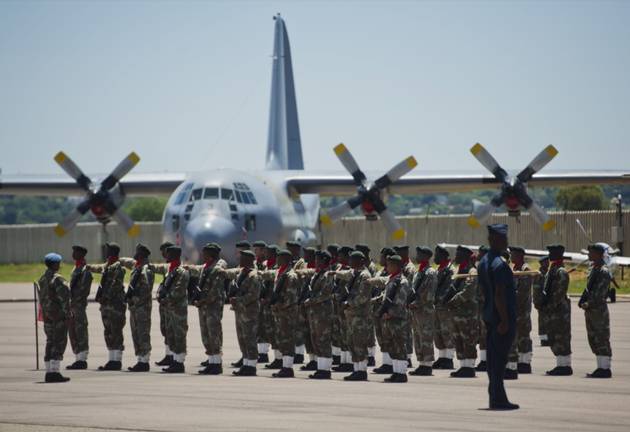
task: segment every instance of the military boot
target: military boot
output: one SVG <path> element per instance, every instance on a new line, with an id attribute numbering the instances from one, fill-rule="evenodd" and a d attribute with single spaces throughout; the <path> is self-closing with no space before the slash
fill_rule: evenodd
<path id="1" fill-rule="evenodd" d="M 382 366 L 375 368 L 374 368 L 372 372 L 376 374 L 391 374 L 393 373 L 393 369 L 392 365 L 384 364 Z"/>
<path id="2" fill-rule="evenodd" d="M 333 371 L 336 372 L 352 372 L 354 369 L 353 365 L 350 363 L 343 363 L 338 366 L 332 368 Z"/>
<path id="3" fill-rule="evenodd" d="M 419 366 L 414 370 L 409 372 L 409 375 L 420 376 L 432 376 L 432 367 L 430 366 Z"/>
<path id="4" fill-rule="evenodd" d="M 412 360 L 410 359 L 408 359 L 407 362 L 407 368 L 412 368 L 413 366 Z"/>
<path id="5" fill-rule="evenodd" d="M 165 355 L 165 357 L 161 360 L 157 362 L 155 362 L 155 365 L 160 366 L 170 366 L 173 361 L 173 356 L 171 355 Z"/>
<path id="6" fill-rule="evenodd" d="M 341 364 L 341 356 L 339 355 L 333 355 L 332 358 L 332 364 L 336 366 Z"/>
<path id="7" fill-rule="evenodd" d="M 519 405 L 508 402 L 505 402 L 501 403 L 496 403 L 490 404 L 489 410 L 505 411 L 510 410 L 515 410 L 520 408 Z"/>
<path id="8" fill-rule="evenodd" d="M 451 370 L 454 369 L 453 360 L 454 359 L 444 358 L 438 358 L 434 363 L 432 367 L 435 369 Z"/>
<path id="9" fill-rule="evenodd" d="M 318 370 L 313 374 L 310 374 L 309 377 L 311 379 L 331 379 L 331 373 L 330 371 Z"/>
<path id="10" fill-rule="evenodd" d="M 487 364 L 485 360 L 483 360 L 479 362 L 475 369 L 479 372 L 486 372 L 487 370 Z"/>
<path id="11" fill-rule="evenodd" d="M 231 366 L 235 368 L 241 368 L 243 365 L 243 358 L 241 358 L 236 362 L 231 363 Z"/>
<path id="12" fill-rule="evenodd" d="M 300 367 L 300 370 L 305 371 L 316 371 L 317 369 L 317 361 L 313 360 L 312 360 L 307 363 L 307 364 Z"/>
<path id="13" fill-rule="evenodd" d="M 344 381 L 366 381 L 368 380 L 367 373 L 366 371 L 354 371 L 351 375 L 344 377 Z"/>
<path id="14" fill-rule="evenodd" d="M 510 369 L 506 368 L 504 374 L 504 380 L 517 380 L 518 378 L 518 371 L 513 369 Z"/>
<path id="15" fill-rule="evenodd" d="M 586 375 L 587 378 L 611 378 L 612 374 L 610 369 L 606 369 L 598 368 L 595 371 Z"/>
<path id="16" fill-rule="evenodd" d="M 267 369 L 281 369 L 282 367 L 282 360 L 280 359 L 275 359 L 273 362 L 269 363 L 264 366 Z"/>
<path id="17" fill-rule="evenodd" d="M 269 358 L 267 353 L 259 353 L 257 361 L 257 363 L 269 363 Z"/>
<path id="18" fill-rule="evenodd" d="M 375 364 L 375 360 L 374 356 L 370 356 L 368 357 L 367 366 L 370 367 L 374 367 L 376 363 Z"/>
<path id="19" fill-rule="evenodd" d="M 389 378 L 385 378 L 383 382 L 390 383 L 405 383 L 409 380 L 406 374 L 397 373 L 393 373 Z"/>
<path id="20" fill-rule="evenodd" d="M 235 376 L 256 376 L 257 371 L 255 367 L 251 366 L 243 366 L 238 370 L 231 373 Z"/>
<path id="21" fill-rule="evenodd" d="M 197 372 L 200 374 L 205 375 L 219 375 L 223 373 L 222 366 L 221 364 L 208 364 L 205 368 Z"/>
<path id="22" fill-rule="evenodd" d="M 184 373 L 185 369 L 184 364 L 176 361 L 173 361 L 171 365 L 168 367 L 163 369 L 164 374 L 165 373 Z"/>
<path id="23" fill-rule="evenodd" d="M 73 363 L 73 364 L 66 366 L 66 369 L 69 370 L 82 370 L 87 369 L 88 365 L 86 361 L 80 360 L 78 360 Z"/>
<path id="24" fill-rule="evenodd" d="M 476 376 L 475 369 L 471 367 L 459 367 L 461 368 L 454 372 L 450 372 L 450 376 L 454 378 L 475 378 Z"/>
<path id="25" fill-rule="evenodd" d="M 303 364 L 304 362 L 304 355 L 302 354 L 295 354 L 294 357 L 294 364 Z"/>
<path id="26" fill-rule="evenodd" d="M 128 371 L 133 372 L 148 372 L 150 369 L 149 363 L 139 362 L 138 362 L 132 367 L 128 367 Z"/>
<path id="27" fill-rule="evenodd" d="M 56 383 L 67 382 L 71 380 L 69 379 L 71 378 L 62 376 L 59 372 L 47 372 L 45 376 L 45 382 L 48 383 Z"/>
<path id="28" fill-rule="evenodd" d="M 529 363 L 518 363 L 517 366 L 517 370 L 519 374 L 531 374 L 532 372 L 531 364 Z"/>
<path id="29" fill-rule="evenodd" d="M 573 371 L 571 366 L 558 366 L 553 369 L 546 372 L 546 375 L 553 376 L 569 376 L 573 374 Z"/>
<path id="30" fill-rule="evenodd" d="M 200 364 L 201 367 L 207 367 L 209 365 L 209 361 L 207 360 L 203 361 Z"/>
<path id="31" fill-rule="evenodd" d="M 122 367 L 122 365 L 120 361 L 109 361 L 103 366 L 99 366 L 98 369 L 100 371 L 120 371 Z"/>
<path id="32" fill-rule="evenodd" d="M 294 376 L 294 372 L 292 368 L 287 368 L 283 367 L 277 372 L 272 374 L 272 377 L 277 378 L 293 378 Z"/>

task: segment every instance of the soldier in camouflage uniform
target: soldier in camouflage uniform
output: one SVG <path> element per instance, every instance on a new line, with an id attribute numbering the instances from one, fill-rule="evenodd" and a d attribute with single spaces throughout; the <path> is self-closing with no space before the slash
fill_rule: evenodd
<path id="1" fill-rule="evenodd" d="M 336 306 L 334 296 L 333 297 L 333 309 L 332 330 L 332 337 L 331 341 L 332 345 L 332 353 L 333 365 L 336 366 L 340 365 L 341 361 L 341 345 L 339 331 L 339 323 L 336 314 Z M 326 249 L 331 255 L 331 259 L 330 266 L 331 270 L 336 270 L 342 268 L 338 260 L 340 246 L 335 243 L 327 245 Z"/>
<path id="2" fill-rule="evenodd" d="M 384 285 L 373 284 L 372 295 L 372 315 L 374 323 L 375 334 L 382 356 L 382 365 L 373 369 L 373 373 L 378 374 L 386 374 L 390 375 L 393 373 L 391 357 L 384 347 L 384 343 L 382 329 L 382 321 L 379 314 L 382 305 Z M 382 267 L 381 271 L 377 273 L 376 277 L 388 277 L 387 266 L 387 257 L 395 254 L 394 249 L 387 247 L 381 248 L 379 262 Z"/>
<path id="3" fill-rule="evenodd" d="M 260 295 L 260 303 L 258 323 L 257 345 L 258 353 L 258 363 L 269 363 L 269 357 L 268 353 L 271 345 L 272 336 L 269 332 L 269 328 L 265 324 L 265 309 L 262 303 L 263 297 L 265 293 L 264 286 L 261 286 Z M 255 268 L 259 271 L 263 271 L 267 269 L 267 243 L 259 239 L 252 244 L 255 257 Z"/>
<path id="4" fill-rule="evenodd" d="M 432 365 L 433 369 L 453 369 L 453 356 L 455 349 L 453 337 L 454 330 L 453 325 L 452 314 L 446 306 L 446 299 L 451 287 L 454 271 L 449 258 L 450 255 L 447 249 L 439 245 L 435 249 L 434 261 L 438 266 L 437 284 L 435 300 L 435 317 L 434 340 L 435 347 L 439 350 L 439 354 L 438 358 Z"/>
<path id="5" fill-rule="evenodd" d="M 409 245 L 403 245 L 401 246 L 395 246 L 394 250 L 402 259 L 402 269 L 403 275 L 408 279 L 409 287 L 413 283 L 413 279 L 416 269 L 416 267 L 410 259 L 409 250 Z M 411 311 L 408 311 L 408 317 L 407 321 L 408 327 L 405 331 L 406 333 L 406 344 L 407 348 L 408 368 L 412 367 L 413 346 L 412 325 Z"/>
<path id="6" fill-rule="evenodd" d="M 343 302 L 345 302 L 348 293 L 347 288 L 347 281 L 340 280 L 335 277 L 333 293 L 333 303 L 336 318 L 333 327 L 333 346 L 339 345 L 340 349 L 340 365 L 333 367 L 333 371 L 338 372 L 352 372 L 354 369 L 352 362 L 348 337 L 348 330 L 343 309 Z M 338 263 L 338 270 L 349 270 L 349 257 L 353 249 L 348 246 L 343 246 L 339 248 Z"/>
<path id="7" fill-rule="evenodd" d="M 163 289 L 158 298 L 161 304 L 165 306 L 168 318 L 168 324 L 166 329 L 169 346 L 173 354 L 173 360 L 169 366 L 162 370 L 166 373 L 184 373 L 186 369 L 184 365 L 187 347 L 186 342 L 188 327 L 187 316 L 188 306 L 188 287 L 190 275 L 188 271 L 181 264 L 181 248 L 177 246 L 169 246 L 166 251 L 169 269 L 165 279 Z"/>
<path id="8" fill-rule="evenodd" d="M 242 240 L 235 243 L 236 252 L 236 256 L 237 262 L 241 257 L 241 252 L 246 251 L 251 251 L 252 246 L 250 242 L 246 240 Z M 234 287 L 232 282 L 227 281 L 225 288 L 225 295 L 228 300 L 230 296 L 229 294 L 230 286 Z M 243 358 L 241 358 L 237 361 L 231 363 L 231 366 L 235 368 L 241 368 L 243 365 Z"/>
<path id="9" fill-rule="evenodd" d="M 457 357 L 461 367 L 449 376 L 456 378 L 471 378 L 476 376 L 475 369 L 477 354 L 476 348 L 478 333 L 477 322 L 478 306 L 478 288 L 476 270 L 473 265 L 472 256 L 473 252 L 469 248 L 459 245 L 456 250 L 455 262 L 458 266 L 457 275 L 471 275 L 471 277 L 458 278 L 453 281 L 450 291 L 445 298 L 447 307 L 452 313 L 454 336 Z"/>
<path id="10" fill-rule="evenodd" d="M 606 251 L 602 244 L 593 244 L 588 246 L 589 260 L 593 263 L 589 273 L 586 287 L 579 301 L 579 307 L 585 311 L 585 317 L 588 341 L 592 351 L 596 356 L 597 366 L 595 371 L 586 376 L 590 378 L 611 378 L 611 362 L 612 352 L 610 342 L 610 321 L 606 298 L 609 291 L 612 277 L 609 269 L 605 264 L 603 257 Z"/>
<path id="11" fill-rule="evenodd" d="M 486 349 L 487 331 L 483 317 L 483 306 L 485 302 L 484 294 L 484 290 L 479 287 L 478 292 L 478 302 L 479 306 L 478 311 L 478 321 L 479 335 L 478 339 L 479 349 L 479 355 L 480 361 L 476 367 L 476 371 L 486 372 L 487 368 L 487 353 Z M 476 267 L 487 252 L 490 249 L 485 245 L 480 245 L 476 257 Z"/>
<path id="12" fill-rule="evenodd" d="M 567 294 L 569 283 L 569 274 L 563 266 L 564 245 L 552 245 L 548 247 L 550 262 L 550 268 L 546 276 L 543 291 L 542 309 L 548 318 L 548 327 L 547 327 L 551 350 L 556 357 L 557 367 L 545 373 L 549 375 L 560 376 L 572 375 L 571 358 L 571 304 Z"/>
<path id="13" fill-rule="evenodd" d="M 69 327 L 68 332 L 72 349 L 76 357 L 75 362 L 65 368 L 72 370 L 87 369 L 87 360 L 89 349 L 88 321 L 86 311 L 89 293 L 91 289 L 92 277 L 91 272 L 87 270 L 85 258 L 88 249 L 78 245 L 72 247 L 73 251 L 72 256 L 75 262 L 75 267 L 72 273 L 70 281 L 70 305 L 72 318 L 69 322 Z"/>
<path id="14" fill-rule="evenodd" d="M 229 292 L 229 301 L 235 314 L 235 322 L 238 341 L 242 356 L 242 365 L 237 371 L 233 371 L 234 376 L 255 376 L 258 356 L 257 343 L 257 333 L 261 282 L 259 272 L 255 268 L 255 254 L 248 250 L 242 250 L 240 255 L 238 268 L 223 270 L 225 277 L 231 281 Z"/>
<path id="15" fill-rule="evenodd" d="M 205 367 L 197 373 L 205 375 L 218 375 L 222 373 L 222 347 L 223 343 L 222 320 L 225 301 L 224 283 L 225 279 L 221 269 L 227 268 L 227 263 L 219 257 L 221 247 L 216 243 L 208 243 L 202 249 L 204 264 L 195 266 L 186 266 L 191 276 L 199 281 L 194 293 L 193 305 L 198 308 L 202 342 L 208 359 L 200 364 Z"/>
<path id="16" fill-rule="evenodd" d="M 549 256 L 544 256 L 539 259 L 539 274 L 534 277 L 533 287 L 532 291 L 533 303 L 538 312 L 538 333 L 540 341 L 540 346 L 549 346 L 547 331 L 547 317 L 542 308 L 543 294 L 545 278 L 549 268 Z"/>
<path id="17" fill-rule="evenodd" d="M 265 326 L 265 332 L 268 336 L 272 348 L 274 353 L 274 360 L 265 365 L 265 369 L 269 369 L 278 370 L 282 368 L 282 354 L 277 345 L 277 339 L 275 322 L 271 308 L 271 298 L 273 293 L 274 283 L 273 279 L 265 280 L 261 279 L 260 307 L 262 311 L 263 322 L 259 322 L 259 326 Z M 277 254 L 280 248 L 276 245 L 268 245 L 266 251 L 267 260 L 266 261 L 266 270 L 277 270 L 278 266 L 277 261 Z"/>
<path id="18" fill-rule="evenodd" d="M 306 266 L 300 270 L 295 270 L 300 279 L 298 298 L 298 322 L 296 328 L 296 358 L 300 346 L 303 345 L 309 357 L 309 362 L 299 368 L 303 371 L 317 371 L 317 366 L 316 356 L 314 353 L 311 341 L 310 331 L 307 313 L 304 302 L 308 296 L 308 284 L 311 277 L 307 274 L 302 272 L 302 270 L 314 270 L 316 265 L 315 261 L 316 257 L 316 249 L 313 247 L 307 247 L 303 249 L 304 253 L 304 259 Z"/>
<path id="19" fill-rule="evenodd" d="M 173 360 L 173 354 L 169 346 L 167 338 L 168 314 L 164 305 L 158 301 L 158 306 L 160 321 L 160 331 L 164 340 L 165 350 L 164 358 L 154 364 L 160 366 L 169 366 Z M 158 274 L 162 275 L 162 280 L 158 287 L 157 294 L 158 298 L 160 292 L 163 288 L 166 275 L 169 267 L 168 263 L 162 263 L 160 264 L 152 263 L 154 274 Z M 166 262 L 166 251 L 168 247 L 174 245 L 169 242 L 165 242 L 160 245 L 160 251 L 163 258 Z"/>
<path id="20" fill-rule="evenodd" d="M 49 383 L 58 382 L 66 382 L 71 379 L 60 375 L 60 365 L 67 343 L 67 334 L 68 330 L 67 323 L 72 314 L 70 307 L 70 290 L 62 276 L 58 273 L 62 257 L 55 253 L 50 253 L 45 256 L 44 260 L 47 270 L 38 281 L 38 295 L 43 317 L 46 338 L 45 361 L 46 369 L 45 382 Z"/>
<path id="21" fill-rule="evenodd" d="M 514 281 L 516 292 L 516 313 L 517 311 L 516 336 L 509 355 L 505 373 L 505 379 L 517 379 L 519 373 L 527 374 L 531 374 L 531 362 L 533 354 L 532 341 L 530 336 L 531 330 L 532 289 L 533 277 L 529 276 L 515 276 Z M 513 272 L 526 271 L 531 271 L 531 269 L 525 261 L 525 251 L 522 247 L 514 246 L 510 246 L 510 260 L 513 264 Z"/>
<path id="22" fill-rule="evenodd" d="M 130 275 L 130 282 L 126 296 L 130 313 L 130 325 L 137 363 L 134 366 L 127 369 L 132 372 L 147 372 L 150 368 L 149 364 L 151 349 L 151 341 L 150 336 L 151 324 L 152 292 L 154 280 L 154 274 L 148 260 L 151 251 L 144 245 L 138 244 L 136 248 L 135 258 L 135 266 Z"/>
<path id="23" fill-rule="evenodd" d="M 375 334 L 375 322 L 373 314 L 370 314 L 369 320 L 370 332 L 370 338 L 368 344 L 368 367 L 375 366 L 376 341 Z M 368 245 L 364 244 L 356 244 L 355 249 L 363 253 L 365 257 L 366 267 L 370 273 L 371 277 L 377 276 L 377 267 L 375 263 L 370 256 L 370 249 Z"/>
<path id="24" fill-rule="evenodd" d="M 123 330 L 126 323 L 126 304 L 124 286 L 125 270 L 119 260 L 120 247 L 115 243 L 106 243 L 107 253 L 107 263 L 100 265 L 88 265 L 88 270 L 94 273 L 102 273 L 101 281 L 95 299 L 100 305 L 100 310 L 104 328 L 104 337 L 109 353 L 109 361 L 104 365 L 97 369 L 103 371 L 116 370 L 121 370 L 122 364 L 122 355 L 124 348 Z"/>
<path id="25" fill-rule="evenodd" d="M 294 352 L 294 364 L 303 364 L 306 351 L 305 340 L 305 333 L 307 325 L 306 320 L 298 311 L 298 321 L 295 326 L 295 340 L 296 344 Z M 291 254 L 291 262 L 290 264 L 293 270 L 300 270 L 306 268 L 307 266 L 306 260 L 301 255 L 302 251 L 302 247 L 300 243 L 296 241 L 286 241 L 286 248 Z M 298 290 L 298 298 L 301 291 L 301 286 Z"/>
<path id="26" fill-rule="evenodd" d="M 414 276 L 412 284 L 410 288 L 410 294 L 408 307 L 411 313 L 415 352 L 419 365 L 416 369 L 410 372 L 410 375 L 427 376 L 432 376 L 432 365 L 434 361 L 434 348 L 433 344 L 434 332 L 434 301 L 437 284 L 437 271 L 431 267 L 430 260 L 433 254 L 431 248 L 420 246 L 416 248 L 416 259 L 418 263 L 418 269 Z"/>

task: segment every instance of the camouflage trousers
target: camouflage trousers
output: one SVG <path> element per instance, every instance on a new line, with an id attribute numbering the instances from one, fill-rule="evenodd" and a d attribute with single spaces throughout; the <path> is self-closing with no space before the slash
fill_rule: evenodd
<path id="1" fill-rule="evenodd" d="M 543 310 L 538 310 L 538 335 L 546 335 L 548 334 L 547 327 L 547 315 L 546 313 L 543 308 Z"/>
<path id="2" fill-rule="evenodd" d="M 151 340 L 150 336 L 151 326 L 151 303 L 138 306 L 129 306 L 130 316 L 130 324 L 133 343 L 136 356 L 145 356 L 151 353 Z"/>
<path id="3" fill-rule="evenodd" d="M 296 346 L 305 345 L 307 353 L 312 353 L 313 348 L 311 343 L 309 331 L 309 326 L 305 308 L 302 305 L 298 307 L 295 337 L 296 342 Z"/>
<path id="4" fill-rule="evenodd" d="M 486 350 L 487 340 L 487 330 L 485 322 L 481 313 L 481 311 L 478 315 L 477 322 L 479 331 L 478 334 L 478 339 L 479 349 L 482 350 Z"/>
<path id="5" fill-rule="evenodd" d="M 257 343 L 269 343 L 274 347 L 274 331 L 273 316 L 271 310 L 269 306 L 261 304 L 259 311 L 258 324 Z"/>
<path id="6" fill-rule="evenodd" d="M 477 350 L 476 346 L 479 333 L 477 326 L 478 322 L 476 313 L 470 313 L 454 311 L 452 315 L 452 319 L 454 332 L 453 335 L 456 351 L 457 360 L 473 359 L 477 359 Z"/>
<path id="7" fill-rule="evenodd" d="M 547 328 L 549 341 L 552 352 L 556 356 L 567 356 L 571 354 L 571 307 L 570 300 L 567 298 L 565 303 L 553 309 L 544 310 L 547 315 Z"/>
<path id="8" fill-rule="evenodd" d="M 167 331 L 166 340 L 171 351 L 175 354 L 185 354 L 187 349 L 187 337 L 188 325 L 187 318 L 188 306 L 186 302 L 178 305 L 168 305 L 167 316 Z"/>
<path id="9" fill-rule="evenodd" d="M 413 309 L 411 311 L 411 326 L 413 330 L 414 346 L 417 360 L 420 362 L 433 362 L 434 360 L 434 314 L 434 310 L 433 305 L 429 307 Z"/>
<path id="10" fill-rule="evenodd" d="M 168 320 L 168 314 L 166 306 L 160 303 L 159 306 L 160 329 L 160 331 L 164 339 L 164 343 L 168 346 L 167 336 Z"/>
<path id="11" fill-rule="evenodd" d="M 453 334 L 454 332 L 452 316 L 452 312 L 443 306 L 436 306 L 435 309 L 434 334 L 434 339 L 435 347 L 439 350 L 450 349 L 454 348 Z"/>
<path id="12" fill-rule="evenodd" d="M 220 355 L 222 352 L 223 337 L 222 324 L 224 305 L 222 301 L 218 303 L 210 305 L 201 305 L 198 309 L 201 334 L 203 346 L 204 346 L 206 355 Z"/>
<path id="13" fill-rule="evenodd" d="M 508 362 L 519 362 L 518 354 L 532 353 L 533 349 L 532 340 L 530 336 L 532 327 L 531 316 L 531 308 L 517 311 L 516 326 L 516 334 L 508 358 Z"/>
<path id="14" fill-rule="evenodd" d="M 108 350 L 124 350 L 124 341 L 123 330 L 126 323 L 126 305 L 118 305 L 102 304 L 100 309 L 104 330 L 104 338 Z"/>
<path id="15" fill-rule="evenodd" d="M 408 355 L 412 355 L 414 351 L 413 336 L 412 318 L 411 314 L 412 315 L 411 311 L 407 310 L 407 324 L 405 332 L 406 334 L 406 351 Z"/>
<path id="16" fill-rule="evenodd" d="M 607 305 L 603 304 L 602 306 L 591 308 L 585 311 L 585 317 L 588 340 L 592 352 L 597 356 L 603 356 L 612 357 L 612 352 L 610 342 L 610 324 L 609 313 Z"/>
<path id="17" fill-rule="evenodd" d="M 277 345 L 277 349 L 281 352 L 283 356 L 294 356 L 296 343 L 295 340 L 297 316 L 297 306 L 292 306 L 288 308 L 274 311 L 274 317 L 276 329 Z"/>
<path id="18" fill-rule="evenodd" d="M 44 330 L 46 337 L 46 341 L 44 361 L 57 360 L 62 360 L 67 344 L 68 335 L 67 334 L 68 330 L 66 322 L 67 321 L 61 320 L 50 321 L 48 320 L 44 322 Z"/>
<path id="19" fill-rule="evenodd" d="M 368 317 L 369 334 L 368 347 L 373 347 L 376 345 L 375 330 L 375 321 L 374 317 L 371 313 Z"/>
<path id="20" fill-rule="evenodd" d="M 370 330 L 368 317 L 366 315 L 347 313 L 346 311 L 346 318 L 348 333 L 349 346 L 353 362 L 361 362 L 367 360 L 368 354 L 369 330 Z"/>
<path id="21" fill-rule="evenodd" d="M 381 304 L 374 304 L 372 312 L 372 320 L 374 327 L 374 333 L 381 352 L 387 352 L 383 347 L 384 341 L 383 343 L 382 322 L 378 314 L 380 309 Z"/>
<path id="22" fill-rule="evenodd" d="M 342 351 L 349 351 L 350 349 L 349 345 L 348 332 L 348 324 L 346 321 L 345 316 L 343 310 L 343 306 L 339 306 L 337 313 L 339 326 L 338 330 L 340 347 Z"/>
<path id="23" fill-rule="evenodd" d="M 257 340 L 258 324 L 258 312 L 253 316 L 248 316 L 248 313 L 235 311 L 235 320 L 237 337 L 240 351 L 243 359 L 252 360 L 256 360 L 258 357 Z"/>
<path id="24" fill-rule="evenodd" d="M 70 322 L 68 328 L 68 333 L 73 353 L 76 354 L 89 351 L 89 344 L 88 321 L 86 311 L 86 305 L 73 305 L 71 308 L 73 314 L 73 318 Z"/>
<path id="25" fill-rule="evenodd" d="M 331 343 L 333 346 L 341 348 L 343 344 L 342 340 L 341 340 L 339 316 L 336 311 L 336 305 L 332 307 L 331 318 L 331 328 L 332 326 L 331 335 Z"/>
<path id="26" fill-rule="evenodd" d="M 382 325 L 384 345 L 392 360 L 407 361 L 406 336 L 405 330 L 408 325 L 405 319 L 396 319 L 382 320 Z"/>
<path id="27" fill-rule="evenodd" d="M 319 357 L 326 358 L 331 358 L 332 354 L 332 306 L 329 301 L 321 304 L 309 306 L 307 309 L 309 324 L 311 344 L 313 349 L 312 353 Z"/>

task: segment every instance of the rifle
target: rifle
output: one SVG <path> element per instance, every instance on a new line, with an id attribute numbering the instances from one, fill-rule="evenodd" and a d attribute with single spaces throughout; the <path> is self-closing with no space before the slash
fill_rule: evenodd
<path id="1" fill-rule="evenodd" d="M 126 302 L 131 305 L 132 299 L 135 295 L 136 297 L 135 288 L 141 276 L 142 272 L 141 268 L 136 268 L 132 279 L 131 280 L 126 293 L 125 298 Z"/>
<path id="2" fill-rule="evenodd" d="M 379 318 L 382 318 L 383 315 L 387 313 L 392 306 L 394 306 L 394 302 L 393 299 L 395 299 L 401 284 L 400 274 L 395 280 L 391 289 L 389 295 L 387 295 L 387 290 L 384 290 L 384 295 L 383 304 L 382 304 L 378 314 Z"/>
<path id="3" fill-rule="evenodd" d="M 200 291 L 199 286 L 201 282 L 201 278 L 195 277 L 190 277 L 187 287 L 187 292 L 188 304 L 191 305 L 197 300 L 199 299 L 200 295 Z"/>

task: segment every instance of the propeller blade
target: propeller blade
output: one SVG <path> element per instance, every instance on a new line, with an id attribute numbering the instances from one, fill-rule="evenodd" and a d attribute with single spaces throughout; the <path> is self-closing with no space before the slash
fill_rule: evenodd
<path id="1" fill-rule="evenodd" d="M 555 221 L 550 218 L 546 211 L 535 202 L 532 202 L 528 209 L 530 213 L 534 218 L 537 222 L 537 223 L 541 225 L 544 231 L 549 231 L 555 227 Z"/>
<path id="2" fill-rule="evenodd" d="M 480 143 L 476 143 L 470 150 L 474 157 L 487 169 L 496 177 L 499 181 L 504 182 L 507 176 L 507 172 L 502 168 L 494 158 Z"/>
<path id="3" fill-rule="evenodd" d="M 328 210 L 320 216 L 320 221 L 325 225 L 330 225 L 334 222 L 340 219 L 347 214 L 360 205 L 363 200 L 361 196 L 357 195 L 342 203 Z"/>
<path id="4" fill-rule="evenodd" d="M 121 210 L 116 210 L 112 215 L 112 219 L 114 219 L 120 226 L 124 228 L 127 233 L 129 237 L 136 237 L 140 232 L 140 226 L 133 221 L 128 215 Z"/>
<path id="5" fill-rule="evenodd" d="M 478 228 L 487 221 L 498 206 L 497 206 L 491 201 L 490 203 L 479 205 L 474 209 L 473 214 L 470 215 L 468 219 L 468 225 L 474 228 Z"/>
<path id="6" fill-rule="evenodd" d="M 416 167 L 417 163 L 416 159 L 412 155 L 390 169 L 387 173 L 376 180 L 375 183 L 376 187 L 380 189 L 388 187 L 392 183 L 396 181 Z"/>
<path id="7" fill-rule="evenodd" d="M 118 181 L 132 169 L 137 165 L 140 160 L 139 156 L 135 152 L 131 152 L 128 156 L 121 161 L 114 169 L 101 183 L 101 190 L 108 190 L 112 188 Z"/>
<path id="8" fill-rule="evenodd" d="M 405 232 L 397 220 L 394 214 L 386 208 L 378 214 L 381 220 L 385 226 L 386 230 L 390 233 L 392 240 L 400 240 L 404 238 Z"/>
<path id="9" fill-rule="evenodd" d="M 345 145 L 341 143 L 334 147 L 334 151 L 338 158 L 346 169 L 352 176 L 358 186 L 363 186 L 366 180 L 366 176 L 360 169 L 356 161 Z"/>
<path id="10" fill-rule="evenodd" d="M 62 237 L 76 225 L 81 218 L 90 208 L 90 199 L 85 199 L 74 209 L 68 214 L 64 218 L 54 229 L 57 236 Z"/>
<path id="11" fill-rule="evenodd" d="M 57 163 L 69 176 L 73 178 L 82 189 L 89 191 L 89 187 L 91 183 L 91 181 L 73 161 L 63 152 L 59 151 L 54 157 L 54 159 Z"/>
<path id="12" fill-rule="evenodd" d="M 520 181 L 524 183 L 530 180 L 533 175 L 539 171 L 553 159 L 558 153 L 557 149 L 553 145 L 549 145 L 534 158 L 527 167 L 518 174 L 517 177 Z"/>

